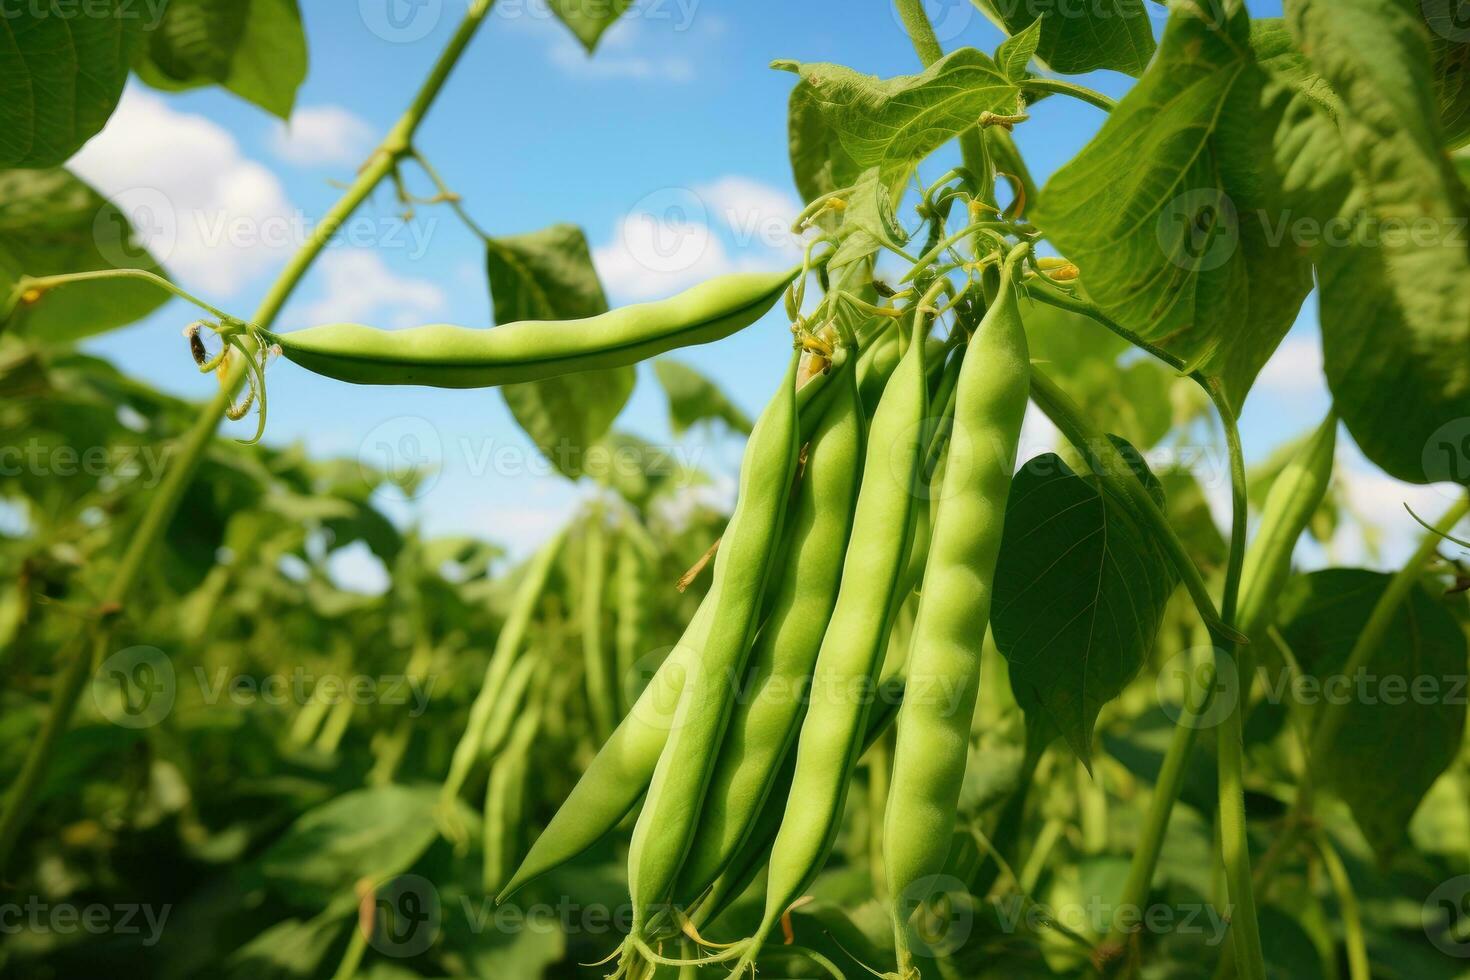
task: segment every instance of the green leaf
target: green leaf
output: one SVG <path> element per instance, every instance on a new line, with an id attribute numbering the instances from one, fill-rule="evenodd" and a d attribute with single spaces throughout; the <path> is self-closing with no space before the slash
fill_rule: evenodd
<path id="1" fill-rule="evenodd" d="M 1138 525 L 1126 505 L 1102 491 L 1094 480 L 1076 475 L 1056 454 L 1045 454 L 1028 461 L 1015 476 L 1007 507 L 1004 534 L 996 571 L 992 626 L 996 645 L 1009 662 L 1012 687 L 1031 727 L 1054 725 L 1081 760 L 1089 762 L 1095 721 L 1103 704 L 1117 696 L 1136 675 L 1152 650 L 1167 601 L 1176 583 L 1174 570 L 1156 541 Z M 1130 446 L 1114 439 L 1156 499 L 1162 497 L 1160 486 Z"/>
<path id="2" fill-rule="evenodd" d="M 316 974 L 331 948 L 339 939 L 344 929 L 343 919 L 336 917 L 319 917 L 306 920 L 292 918 L 274 924 L 231 953 L 225 965 L 227 978 L 307 978 Z"/>
<path id="3" fill-rule="evenodd" d="M 145 54 L 137 66 L 139 77 L 154 87 L 174 91 L 217 84 L 282 119 L 289 119 L 308 67 L 307 45 L 296 0 L 171 0 L 160 25 L 151 32 Z"/>
<path id="4" fill-rule="evenodd" d="M 557 224 L 537 232 L 487 239 L 487 263 L 495 323 L 500 324 L 527 319 L 573 319 L 594 316 L 607 311 L 608 304 L 592 263 L 589 246 L 582 229 L 572 224 Z"/>
<path id="5" fill-rule="evenodd" d="M 1026 76 L 1029 64 L 1036 55 L 1041 36 L 1044 17 L 1038 17 L 1027 26 L 1006 39 L 998 48 L 995 57 L 996 64 L 1009 79 L 1019 84 Z"/>
<path id="6" fill-rule="evenodd" d="M 1347 802 L 1360 828 L 1381 857 L 1387 857 L 1401 842 L 1412 815 L 1429 788 L 1458 755 L 1466 724 L 1463 682 L 1467 659 L 1466 635 L 1447 606 L 1417 585 L 1396 615 L 1379 648 L 1358 677 L 1340 673 L 1353 646 L 1392 576 L 1360 569 L 1329 569 L 1293 578 L 1284 589 L 1278 607 L 1282 633 L 1304 671 L 1323 685 L 1318 689 L 1302 689 L 1302 702 L 1323 705 L 1344 699 L 1348 715 L 1330 755 L 1312 761 L 1315 776 Z"/>
<path id="7" fill-rule="evenodd" d="M 908 234 L 898 221 L 894 209 L 891 185 L 885 181 L 876 166 L 864 171 L 853 185 L 841 192 L 846 204 L 839 224 L 829 232 L 838 241 L 838 247 L 826 265 L 833 274 L 853 268 L 855 277 L 867 268 L 862 263 L 876 255 L 882 247 L 901 248 L 908 239 Z"/>
<path id="8" fill-rule="evenodd" d="M 1065 74 L 1080 74 L 1099 69 L 1111 69 L 1137 77 L 1147 66 L 1155 48 L 1151 25 L 1142 0 L 1100 0 L 1086 4 L 1037 4 L 1029 0 L 971 0 L 977 8 L 1010 35 L 1015 36 L 1038 24 L 1040 33 L 1035 53 L 1046 68 Z"/>
<path id="9" fill-rule="evenodd" d="M 41 276 L 127 267 L 164 274 L 160 266 L 134 239 L 134 231 L 126 216 L 89 186 L 64 169 L 0 171 L 0 278 L 17 279 L 20 275 Z M 26 307 L 20 315 L 22 328 L 40 342 L 59 345 L 132 323 L 160 307 L 170 296 L 159 287 L 135 280 L 118 279 L 76 283 L 48 292 L 39 303 Z"/>
<path id="10" fill-rule="evenodd" d="M 1284 104 L 1252 57 L 1244 12 L 1229 17 L 1214 4 L 1179 4 L 1170 18 L 1156 59 L 1085 149 L 1049 181 L 1031 215 L 1057 247 L 1080 267 L 1088 293 L 1103 310 L 1144 338 L 1219 380 L 1237 411 L 1255 377 L 1294 320 L 1311 285 L 1307 252 L 1286 235 L 1274 236 L 1286 199 L 1272 144 Z"/>
<path id="11" fill-rule="evenodd" d="M 269 882 L 301 908 L 323 909 L 344 894 L 350 895 L 360 878 L 375 880 L 400 874 L 412 866 L 437 838 L 439 829 L 434 816 L 439 788 L 387 785 L 349 792 L 301 815 L 261 858 L 261 870 Z"/>
<path id="12" fill-rule="evenodd" d="M 1436 91 L 1439 115 L 1448 147 L 1460 147 L 1470 141 L 1470 42 L 1470 28 L 1467 23 L 1462 0 L 1420 0 L 1418 5 L 1427 28 L 1433 60 L 1432 77 Z"/>
<path id="13" fill-rule="evenodd" d="M 84 6 L 45 3 L 6 4 L 0 24 L 0 132 L 0 167 L 42 168 L 60 165 L 103 127 L 117 105 L 146 25 L 143 6 L 126 0 L 99 0 Z"/>
<path id="14" fill-rule="evenodd" d="M 594 268 L 585 235 L 576 225 L 559 224 L 534 233 L 487 239 L 487 267 L 496 324 L 529 319 L 568 320 L 597 315 L 609 308 Z M 636 369 L 629 366 L 501 387 L 501 394 L 517 421 L 554 466 L 572 480 L 582 476 L 587 451 L 604 436 L 630 396 L 636 382 Z"/>
<path id="15" fill-rule="evenodd" d="M 789 102 L 788 129 L 789 152 L 794 180 L 801 198 L 808 203 L 826 194 L 854 183 L 863 169 L 848 156 L 820 108 L 813 88 L 809 82 L 801 80 L 793 87 Z"/>
<path id="16" fill-rule="evenodd" d="M 1417 15 L 1393 0 L 1344 0 L 1330 4 L 1295 2 L 1287 4 L 1290 24 L 1317 70 L 1335 88 L 1345 108 L 1336 120 L 1363 204 L 1348 245 L 1325 250 L 1320 267 L 1323 349 L 1329 384 L 1350 432 L 1368 457 L 1394 477 L 1419 484 L 1443 477 L 1426 464 L 1437 430 L 1448 420 L 1470 416 L 1470 341 L 1470 247 L 1464 227 L 1470 199 L 1445 151 L 1426 35 Z"/>
<path id="17" fill-rule="evenodd" d="M 749 435 L 753 424 L 747 415 L 731 402 L 715 383 L 691 367 L 676 360 L 662 358 L 654 362 L 655 373 L 669 400 L 671 427 L 676 435 L 680 435 L 692 426 L 704 420 L 721 420 L 733 430 Z"/>
<path id="18" fill-rule="evenodd" d="M 1019 91 L 985 54 L 971 47 L 954 51 L 919 74 L 883 80 L 836 64 L 775 61 L 773 67 L 794 72 L 810 85 L 817 109 L 824 115 L 844 153 L 860 168 L 879 167 L 885 182 L 908 171 L 911 166 L 967 128 L 974 127 L 983 111 L 1008 112 L 1015 110 Z"/>
<path id="19" fill-rule="evenodd" d="M 547 0 L 547 4 L 555 15 L 571 30 L 589 54 L 593 52 L 602 36 L 624 13 L 632 4 L 632 0 L 606 0 L 590 3 L 585 0 Z"/>

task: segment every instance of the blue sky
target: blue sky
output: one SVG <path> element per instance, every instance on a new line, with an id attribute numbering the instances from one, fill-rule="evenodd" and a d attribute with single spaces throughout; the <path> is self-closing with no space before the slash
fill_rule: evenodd
<path id="1" fill-rule="evenodd" d="M 786 101 L 793 77 L 767 67 L 772 58 L 840 62 L 882 76 L 914 72 L 919 65 L 889 5 L 879 0 L 746 0 L 718 5 L 700 0 L 646 0 L 609 34 L 592 60 L 538 2 L 501 0 L 421 130 L 418 146 L 490 234 L 524 233 L 566 220 L 583 225 L 613 303 L 653 298 L 730 268 L 771 268 L 789 261 L 791 244 L 778 232 L 797 205 L 786 153 Z M 80 153 L 74 169 L 154 226 L 155 250 L 183 285 L 247 318 L 309 223 L 325 211 L 383 132 L 397 119 L 460 18 L 463 0 L 424 0 L 404 31 L 384 26 L 381 0 L 303 3 L 312 66 L 291 128 L 218 89 L 169 96 L 135 85 L 107 130 Z M 477 533 L 524 551 L 561 522 L 586 490 L 545 474 L 496 392 L 346 387 L 279 362 L 271 366 L 270 443 L 305 442 L 312 452 L 382 461 L 382 447 L 419 447 L 442 471 L 417 500 L 389 504 L 396 515 L 441 533 Z M 307 279 L 280 321 L 286 328 L 344 319 L 394 326 L 427 321 L 487 325 L 489 312 L 481 245 L 445 207 L 423 207 L 405 224 L 390 188 L 383 188 Z M 1311 303 L 1252 396 L 1242 426 L 1253 458 L 1317 423 L 1327 407 Z M 88 346 L 165 389 L 198 398 L 208 394 L 210 381 L 193 372 L 180 332 L 194 312 L 176 301 L 138 326 L 94 340 Z M 758 411 L 787 356 L 787 324 L 775 315 L 734 338 L 677 355 L 718 380 L 749 413 Z M 1016 136 L 1039 180 L 1072 155 L 1100 125 L 1098 111 L 1056 97 L 1041 104 Z M 1445 506 L 1436 490 L 1403 490 L 1346 452 L 1355 501 L 1387 526 L 1391 556 L 1409 533 L 1395 500 L 1410 499 L 1432 514 Z M 993 50 L 1002 37 L 966 0 L 937 0 L 930 5 L 944 43 Z M 669 443 L 663 396 L 647 366 L 619 427 Z M 704 432 L 676 443 L 728 486 L 741 449 L 737 441 Z M 684 216 L 671 230 L 687 249 L 678 269 L 650 270 L 647 213 Z M 1117 96 L 1128 79 L 1102 72 L 1084 82 Z M 429 182 L 410 166 L 409 184 L 427 194 Z M 1250 4 L 1258 16 L 1280 13 L 1276 4 Z M 941 158 L 924 169 L 931 178 L 949 165 Z"/>

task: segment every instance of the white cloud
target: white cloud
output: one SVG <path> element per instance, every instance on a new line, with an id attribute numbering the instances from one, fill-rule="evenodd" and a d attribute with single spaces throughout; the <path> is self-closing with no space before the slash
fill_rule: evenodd
<path id="1" fill-rule="evenodd" d="M 617 302 L 663 297 L 716 275 L 744 269 L 770 268 L 774 262 L 793 262 L 801 253 L 801 240 L 790 233 L 790 224 L 801 208 L 792 194 L 743 176 L 731 175 L 687 188 L 668 188 L 645 195 L 619 223 L 611 240 L 593 249 L 594 262 L 609 291 Z"/>
<path id="2" fill-rule="evenodd" d="M 1295 395 L 1320 392 L 1324 389 L 1323 362 L 1321 347 L 1317 335 L 1306 337 L 1291 337 L 1281 344 L 1261 372 L 1255 386 L 1284 395 Z"/>
<path id="3" fill-rule="evenodd" d="M 337 106 L 323 105 L 295 109 L 289 123 L 278 123 L 272 133 L 271 144 L 273 151 L 281 158 L 291 163 L 306 166 L 349 166 L 361 163 L 372 146 L 375 132 L 372 126 L 346 109 Z"/>
<path id="4" fill-rule="evenodd" d="M 791 232 L 791 226 L 803 208 L 794 194 L 747 177 L 731 175 L 694 188 L 695 193 L 705 201 L 711 215 L 730 230 L 739 248 L 758 246 L 783 252 L 790 257 L 799 257 L 803 248 L 802 239 Z"/>
<path id="5" fill-rule="evenodd" d="M 71 160 L 68 166 L 109 198 L 130 218 L 142 242 L 185 285 L 224 298 L 232 296 L 291 251 L 299 223 L 278 179 L 262 164 L 246 158 L 232 133 L 207 118 L 174 110 L 160 97 L 132 85 L 104 129 Z"/>
<path id="6" fill-rule="evenodd" d="M 389 269 L 379 254 L 370 250 L 346 249 L 327 252 L 318 262 L 317 269 L 324 282 L 323 296 L 297 309 L 291 319 L 303 325 L 348 321 L 359 321 L 395 327 L 406 327 L 426 322 L 447 307 L 447 296 L 439 286 L 429 281 L 398 276 Z"/>
<path id="7" fill-rule="evenodd" d="M 623 217 L 611 241 L 594 249 L 593 260 L 599 276 L 616 302 L 643 300 L 666 296 L 714 276 L 734 271 L 736 265 L 720 240 L 706 224 L 683 221 L 653 221 L 647 213 Z"/>

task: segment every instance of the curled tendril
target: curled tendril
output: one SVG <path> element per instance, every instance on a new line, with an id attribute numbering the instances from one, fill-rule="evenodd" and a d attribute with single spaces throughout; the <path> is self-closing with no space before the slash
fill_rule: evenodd
<path id="1" fill-rule="evenodd" d="M 235 356 L 242 358 L 245 366 L 248 391 L 243 401 L 229 405 L 224 412 L 231 421 L 241 421 L 258 403 L 256 432 L 248 439 L 239 441 L 247 445 L 257 443 L 263 435 L 267 417 L 267 395 L 264 374 L 265 359 L 275 348 L 258 347 L 253 351 L 245 345 L 244 338 L 254 336 L 255 330 L 243 321 L 226 316 L 218 323 L 207 321 L 197 321 L 185 328 L 184 335 L 187 339 L 191 356 L 201 373 L 216 373 L 222 386 L 228 383 L 230 361 Z M 208 328 L 220 338 L 222 343 L 219 353 L 210 358 L 202 334 L 203 328 Z"/>
<path id="2" fill-rule="evenodd" d="M 1424 528 L 1442 539 L 1463 547 L 1470 548 L 1470 541 L 1463 540 L 1436 528 L 1422 518 L 1405 502 L 1404 507 L 1411 517 Z"/>

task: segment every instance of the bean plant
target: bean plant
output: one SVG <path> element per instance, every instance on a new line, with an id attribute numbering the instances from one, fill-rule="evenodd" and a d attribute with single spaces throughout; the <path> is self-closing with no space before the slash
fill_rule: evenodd
<path id="1" fill-rule="evenodd" d="M 254 32 L 229 30 L 222 3 L 173 1 L 150 27 L 121 16 L 64 34 L 53 10 L 21 10 L 0 82 L 0 426 L 9 442 L 167 446 L 157 479 L 0 475 L 0 494 L 25 520 L 3 539 L 0 928 L 17 895 L 177 903 L 181 920 L 160 944 L 7 932 L 0 972 L 89 976 L 115 962 L 147 975 L 611 977 L 615 980 L 766 976 L 1464 977 L 1470 965 L 1470 752 L 1466 747 L 1470 445 L 1470 48 L 1458 0 L 1286 0 L 1283 18 L 1253 17 L 1241 0 L 1172 0 L 1155 30 L 1142 0 L 1033 6 L 974 0 L 1002 38 L 994 49 L 943 47 L 920 0 L 894 0 L 917 71 L 883 79 L 844 65 L 782 60 L 801 259 L 790 268 L 722 275 L 660 301 L 611 309 L 578 226 L 492 237 L 433 167 L 417 131 L 493 8 L 476 0 L 401 117 L 251 315 L 228 312 L 178 286 L 159 263 L 73 240 L 113 206 L 62 166 L 106 122 L 129 75 L 165 89 L 215 84 L 287 117 L 305 69 L 305 42 L 294 0 L 250 4 Z M 480 540 L 434 537 L 383 512 L 380 490 L 421 480 L 266 444 L 273 379 L 301 370 L 352 385 L 497 388 L 527 437 L 587 496 L 521 561 Z M 283 306 L 342 224 L 385 182 L 405 207 L 448 206 L 484 243 L 493 325 L 277 324 Z M 614 424 L 647 361 L 666 392 L 672 429 L 746 436 L 731 508 L 691 500 L 698 473 L 594 471 L 553 448 L 653 450 Z M 1252 467 L 1238 425 L 1253 387 L 1298 319 L 1315 310 L 1331 407 L 1319 425 Z M 146 315 L 171 294 L 199 308 L 176 360 L 220 380 L 207 405 L 165 397 L 73 344 Z M 1349 442 L 1387 478 L 1446 491 L 1391 572 L 1333 565 L 1344 534 L 1373 526 L 1349 495 L 1339 450 Z M 754 420 L 676 354 L 772 321 L 764 408 Z M 1077 100 L 1098 118 L 1087 144 L 1038 184 L 1021 148 L 1042 145 L 1053 100 Z M 244 677 L 301 674 L 302 697 L 279 704 L 173 681 L 244 663 Z M 390 572 L 381 597 L 342 588 L 330 563 L 348 545 L 370 549 Z M 551 5 L 590 53 L 629 4 Z M 396 679 L 408 700 L 334 698 L 330 679 L 368 671 Z M 1182 459 L 1199 443 L 1222 447 L 1220 479 L 1209 485 Z M 1132 79 L 1118 100 L 1073 79 L 1101 70 Z M 617 909 L 598 928 L 565 909 Z M 1022 436 L 1054 429 L 1048 452 Z"/>

